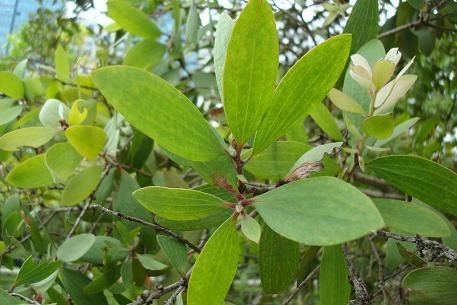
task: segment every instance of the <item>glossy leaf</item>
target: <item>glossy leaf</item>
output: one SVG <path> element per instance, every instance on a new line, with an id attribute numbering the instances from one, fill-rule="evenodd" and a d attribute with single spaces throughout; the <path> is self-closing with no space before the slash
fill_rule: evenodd
<path id="1" fill-rule="evenodd" d="M 224 152 L 221 145 L 210 126 L 196 107 L 184 95 L 162 79 L 150 73 L 136 68 L 119 66 L 99 69 L 93 75 L 94 81 L 96 85 L 111 104 L 134 126 L 148 136 L 155 140 L 166 149 L 177 155 L 190 160 L 199 161 L 207 161 L 218 157 Z"/>
<path id="2" fill-rule="evenodd" d="M 406 275 L 402 282 L 402 286 L 406 291 L 406 298 L 410 303 L 412 305 L 455 305 L 457 298 L 457 289 L 455 289 L 457 285 L 457 271 L 455 268 L 442 266 L 431 266 L 414 270 Z"/>
<path id="3" fill-rule="evenodd" d="M 103 149 L 105 144 L 106 138 L 106 134 L 104 130 L 98 127 L 92 126 L 79 125 L 70 126 L 65 132 L 67 138 L 69 143 L 84 157 L 89 160 L 94 160 Z"/>
<path id="4" fill-rule="evenodd" d="M 72 262 L 77 260 L 80 258 L 91 248 L 95 241 L 95 236 L 92 234 L 79 234 L 81 235 L 76 235 L 67 240 L 61 244 L 57 251 L 57 258 L 62 261 L 67 262 Z"/>
<path id="5" fill-rule="evenodd" d="M 343 137 L 335 119 L 335 118 L 332 114 L 323 103 L 318 103 L 311 109 L 310 116 L 323 131 L 332 139 L 338 140 L 342 140 Z"/>
<path id="6" fill-rule="evenodd" d="M 314 105 L 322 101 L 329 91 L 335 84 L 344 68 L 348 56 L 351 43 L 351 35 L 338 35 L 322 43 L 305 54 L 287 73 L 280 82 L 275 91 L 271 108 L 266 114 L 259 128 L 255 138 L 254 147 L 254 152 L 257 153 L 265 149 L 275 140 L 286 133 L 288 129 L 308 115 Z"/>
<path id="7" fill-rule="evenodd" d="M 454 191 L 457 190 L 457 174 L 442 165 L 420 157 L 401 155 L 392 155 L 390 156 L 380 157 L 365 164 L 366 168 L 371 170 L 391 184 L 402 191 L 442 211 L 450 214 L 457 215 L 457 193 Z"/>
<path id="8" fill-rule="evenodd" d="M 6 180 L 9 184 L 22 188 L 35 188 L 47 186 L 53 184 L 54 180 L 52 174 L 49 170 L 46 164 L 45 159 L 45 155 L 41 154 L 30 158 L 22 162 L 15 166 L 11 172 L 7 175 Z"/>
<path id="9" fill-rule="evenodd" d="M 152 39 L 147 39 L 138 43 L 132 47 L 128 50 L 124 60 L 124 65 L 132 66 L 145 69 L 152 67 L 160 63 L 163 57 L 166 50 L 166 47 L 162 44 Z"/>
<path id="10" fill-rule="evenodd" d="M 96 188 L 101 178 L 103 168 L 99 166 L 95 166 L 84 169 L 80 172 L 71 178 L 66 185 L 62 195 L 62 204 L 68 206 L 75 205 L 79 203 L 83 200 L 87 198 Z"/>
<path id="11" fill-rule="evenodd" d="M 342 245 L 333 245 L 335 246 L 324 247 L 322 257 L 319 276 L 319 296 L 321 305 L 346 305 L 348 304 L 351 292 L 351 287 L 348 281 L 349 279 L 349 272 L 341 246 Z"/>
<path id="12" fill-rule="evenodd" d="M 392 134 L 394 129 L 394 122 L 392 117 L 389 113 L 388 115 L 381 115 L 373 116 L 366 118 L 363 122 L 363 130 L 366 135 L 374 137 L 378 139 L 385 139 L 389 138 Z"/>
<path id="13" fill-rule="evenodd" d="M 291 283 L 297 271 L 300 258 L 299 244 L 283 237 L 272 230 L 268 226 L 264 224 L 262 230 L 259 246 L 259 268 L 262 286 L 263 290 L 267 293 L 279 293 L 285 290 Z"/>
<path id="14" fill-rule="evenodd" d="M 235 227 L 235 223 L 232 219 L 228 219 L 225 223 L 220 226 L 213 234 L 208 241 L 198 257 L 191 274 L 189 282 L 187 298 L 188 305 L 211 305 L 222 304 L 229 289 L 236 272 L 240 253 L 241 253 L 240 240 Z"/>
<path id="15" fill-rule="evenodd" d="M 285 237 L 307 245 L 334 245 L 361 237 L 382 227 L 384 223 L 380 214 L 370 199 L 353 186 L 333 177 L 316 177 L 292 182 L 256 197 L 254 205 L 266 224 L 276 232 Z"/>
<path id="16" fill-rule="evenodd" d="M 378 0 L 358 0 L 352 9 L 352 11 L 344 29 L 344 33 L 352 33 L 353 37 L 353 40 L 351 49 L 351 53 L 353 53 L 359 49 L 363 45 L 372 39 L 376 38 L 378 31 L 379 13 L 378 4 Z"/>
<path id="17" fill-rule="evenodd" d="M 222 13 L 219 18 L 216 29 L 213 54 L 214 58 L 214 65 L 216 80 L 220 95 L 223 100 L 223 91 L 223 82 L 224 68 L 227 50 L 228 45 L 230 38 L 235 22 L 228 14 Z"/>
<path id="18" fill-rule="evenodd" d="M 76 150 L 68 143 L 57 143 L 51 147 L 47 150 L 45 160 L 46 164 L 53 176 L 55 182 L 61 182 L 66 180 L 70 176 L 71 176 L 76 168 L 81 162 L 82 158 Z"/>
<path id="19" fill-rule="evenodd" d="M 0 71 L 0 92 L 1 92 L 10 97 L 15 99 L 19 99 L 23 98 L 24 94 L 24 87 L 23 83 L 20 78 L 19 78 L 14 74 L 10 72 L 6 71 Z"/>
<path id="20" fill-rule="evenodd" d="M 277 141 L 265 150 L 251 158 L 245 167 L 246 170 L 261 179 L 269 179 L 278 180 L 284 177 L 299 157 L 303 155 L 306 151 L 310 149 L 309 145 L 297 142 L 289 141 Z"/>
<path id="21" fill-rule="evenodd" d="M 431 209 L 412 202 L 407 203 L 399 200 L 383 199 L 374 199 L 374 203 L 380 212 L 387 226 L 394 230 L 431 237 L 441 237 L 450 235 L 450 231 L 447 224 L 440 216 Z"/>
<path id="22" fill-rule="evenodd" d="M 224 201 L 218 197 L 198 191 L 189 189 L 176 189 L 154 186 L 150 186 L 138 190 L 133 193 L 133 197 L 146 208 L 159 216 L 172 220 L 197 220 L 217 213 L 224 209 Z"/>
<path id="23" fill-rule="evenodd" d="M 227 122 L 237 142 L 241 145 L 254 135 L 266 111 L 270 108 L 278 71 L 278 56 L 279 48 L 277 32 L 273 13 L 267 1 L 259 0 L 250 0 L 242 11 L 235 24 L 228 44 L 225 62 L 223 80 L 224 106 Z"/>
<path id="24" fill-rule="evenodd" d="M 185 275 L 189 268 L 189 262 L 187 258 L 187 251 L 186 247 L 183 243 L 179 241 L 174 238 L 162 235 L 157 235 L 157 242 L 172 266 L 176 269 L 177 272 L 183 276 Z"/>
<path id="25" fill-rule="evenodd" d="M 45 144 L 51 140 L 58 132 L 58 130 L 54 128 L 44 127 L 28 127 L 24 128 L 21 128 L 10 132 L 0 137 L 0 150 L 13 151 L 18 150 L 22 146 L 27 146 L 36 148 L 41 146 Z"/>
<path id="26" fill-rule="evenodd" d="M 149 19 L 147 15 L 126 1 L 124 0 L 108 0 L 108 15 L 120 26 L 128 32 L 134 35 L 146 38 L 157 38 L 161 33 L 158 27 L 153 21 Z"/>

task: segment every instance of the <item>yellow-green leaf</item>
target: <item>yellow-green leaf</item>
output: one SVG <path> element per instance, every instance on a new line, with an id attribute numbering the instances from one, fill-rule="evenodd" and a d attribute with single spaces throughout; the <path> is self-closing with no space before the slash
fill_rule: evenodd
<path id="1" fill-rule="evenodd" d="M 155 140 L 166 149 L 179 156 L 194 161 L 206 161 L 217 158 L 224 153 L 221 144 L 213 130 L 197 108 L 185 95 L 157 76 L 137 68 L 121 66 L 114 66 L 97 70 L 93 76 L 96 85 L 111 104 L 134 126 L 148 136 Z"/>
<path id="2" fill-rule="evenodd" d="M 328 96 L 332 103 L 338 108 L 343 111 L 352 112 L 361 114 L 365 114 L 365 112 L 361 106 L 353 99 L 338 89 L 332 88 L 328 94 Z"/>
<path id="3" fill-rule="evenodd" d="M 89 160 L 95 159 L 98 155 L 103 149 L 105 144 L 106 139 L 106 135 L 104 130 L 98 127 L 92 126 L 79 125 L 70 126 L 65 132 L 67 138 L 69 143 L 84 157 Z"/>
<path id="4" fill-rule="evenodd" d="M 392 134 L 394 129 L 394 122 L 392 116 L 389 114 L 385 115 L 381 115 L 373 116 L 366 118 L 363 122 L 363 130 L 366 135 L 374 137 L 378 139 L 385 139 L 389 138 Z"/>
<path id="5" fill-rule="evenodd" d="M 18 150 L 22 146 L 27 146 L 36 148 L 42 146 L 48 142 L 57 134 L 59 130 L 55 128 L 45 127 L 27 127 L 12 131 L 0 137 L 0 150 L 13 151 Z"/>
<path id="6" fill-rule="evenodd" d="M 52 175 L 46 165 L 45 159 L 45 155 L 41 154 L 30 158 L 15 166 L 5 179 L 10 184 L 22 188 L 35 188 L 47 186 L 53 184 L 54 180 Z"/>
<path id="7" fill-rule="evenodd" d="M 322 130 L 332 139 L 338 140 L 342 140 L 343 136 L 338 126 L 334 116 L 332 114 L 323 103 L 318 103 L 311 109 L 310 114 L 311 117 Z"/>
<path id="8" fill-rule="evenodd" d="M 189 282 L 188 295 L 188 305 L 210 305 L 223 304 L 225 297 L 228 292 L 236 272 L 240 253 L 241 253 L 240 240 L 236 230 L 235 223 L 232 219 L 229 219 L 221 225 L 209 239 L 198 258 L 193 268 Z"/>
<path id="9" fill-rule="evenodd" d="M 228 44 L 223 77 L 224 108 L 228 124 L 235 138 L 239 144 L 244 144 L 256 131 L 266 111 L 270 107 L 277 77 L 279 48 L 277 32 L 273 13 L 267 1 L 261 0 L 250 0 L 242 11 L 235 24 Z"/>
<path id="10" fill-rule="evenodd" d="M 24 97 L 24 87 L 23 83 L 20 78 L 19 78 L 14 74 L 10 72 L 6 71 L 0 71 L 0 92 L 15 99 L 20 99 Z"/>
<path id="11" fill-rule="evenodd" d="M 159 63 L 162 59 L 167 48 L 162 44 L 152 39 L 147 39 L 138 43 L 129 49 L 127 52 L 124 62 L 125 65 L 133 66 L 146 69 L 154 66 Z"/>
<path id="12" fill-rule="evenodd" d="M 322 101 L 330 90 L 334 86 L 343 70 L 348 57 L 351 44 L 351 35 L 345 34 L 336 36 L 322 43 L 303 56 L 287 73 L 280 82 L 275 91 L 272 104 L 261 124 L 256 135 L 254 145 L 254 152 L 257 153 L 265 149 L 274 141 L 286 133 L 289 128 L 307 116 L 314 105 Z"/>
<path id="13" fill-rule="evenodd" d="M 82 170 L 82 171 L 71 178 L 66 185 L 62 195 L 62 204 L 68 206 L 75 205 L 79 203 L 83 200 L 87 198 L 96 188 L 101 178 L 103 168 L 99 166 L 94 166 Z"/>
<path id="14" fill-rule="evenodd" d="M 68 55 L 64 48 L 59 44 L 55 52 L 54 58 L 54 62 L 56 70 L 56 78 L 63 81 L 67 81 L 67 83 L 70 79 L 70 71 L 71 69 L 70 64 L 70 60 Z"/>
<path id="15" fill-rule="evenodd" d="M 77 151 L 73 148 L 71 144 L 67 143 L 58 143 L 50 147 L 46 153 L 46 163 L 54 178 L 56 182 L 62 182 L 66 180 L 73 172 L 80 163 L 82 158 Z"/>

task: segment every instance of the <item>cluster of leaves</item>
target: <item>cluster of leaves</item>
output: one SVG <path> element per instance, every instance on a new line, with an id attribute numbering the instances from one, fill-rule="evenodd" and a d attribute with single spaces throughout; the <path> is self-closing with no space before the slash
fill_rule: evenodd
<path id="1" fill-rule="evenodd" d="M 103 66 L 86 75 L 72 67 L 71 55 L 60 45 L 55 48 L 53 64 L 41 75 L 33 75 L 26 59 L 9 71 L 0 71 L 0 147 L 2 204 L 0 255 L 7 290 L 0 289 L 1 304 L 151 304 L 158 301 L 166 304 L 213 305 L 232 304 L 349 304 L 390 304 L 406 299 L 412 304 L 454 305 L 457 299 L 457 232 L 454 222 L 457 215 L 457 174 L 443 165 L 412 154 L 397 154 L 392 144 L 416 130 L 417 117 L 395 120 L 394 109 L 415 83 L 417 76 L 405 74 L 413 59 L 396 74 L 402 56 L 398 49 L 384 50 L 389 43 L 378 40 L 378 0 L 357 0 L 343 33 L 327 39 L 306 53 L 285 74 L 280 72 L 280 47 L 274 12 L 266 0 L 249 0 L 234 21 L 227 13 L 220 14 L 214 33 L 212 72 L 193 74 L 194 91 L 176 84 L 176 73 L 164 66 L 164 57 L 185 69 L 183 51 L 207 43 L 204 33 L 213 32 L 212 23 L 202 28 L 197 4 L 192 1 L 185 19 L 178 0 L 169 5 L 175 22 L 168 49 L 161 43 L 162 31 L 142 10 L 124 0 L 108 0 L 108 15 L 115 21 L 107 30 L 136 37 L 120 65 Z M 409 1 L 417 10 L 410 15 L 439 10 L 437 14 L 455 12 L 455 3 Z M 325 7 L 334 14 L 327 17 L 326 27 L 343 16 L 348 6 L 340 4 Z M 326 136 L 311 138 L 304 121 L 309 115 Z M 436 15 L 427 15 L 409 27 L 433 24 L 438 29 Z M 404 16 L 402 4 L 396 16 Z M 396 28 L 387 31 L 404 34 Z"/>

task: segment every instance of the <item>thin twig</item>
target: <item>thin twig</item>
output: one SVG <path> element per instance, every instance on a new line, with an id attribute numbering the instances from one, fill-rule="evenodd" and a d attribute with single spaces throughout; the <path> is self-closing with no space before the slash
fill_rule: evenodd
<path id="1" fill-rule="evenodd" d="M 351 255 L 348 248 L 346 244 L 343 244 L 342 248 L 343 248 L 344 255 L 349 269 L 350 279 L 353 285 L 356 297 L 355 301 L 351 301 L 351 304 L 364 305 L 369 304 L 370 297 L 369 296 L 368 291 L 362 279 L 358 276 L 352 260 Z"/>
<path id="2" fill-rule="evenodd" d="M 303 286 L 309 281 L 319 272 L 320 268 L 320 266 L 318 266 L 314 268 L 300 284 L 295 288 L 291 294 L 282 304 L 283 305 L 288 305 L 295 297 Z"/>

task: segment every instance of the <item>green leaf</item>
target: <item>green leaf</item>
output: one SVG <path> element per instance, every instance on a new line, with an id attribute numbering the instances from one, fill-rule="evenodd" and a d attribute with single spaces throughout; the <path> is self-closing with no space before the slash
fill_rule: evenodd
<path id="1" fill-rule="evenodd" d="M 56 70 L 56 78 L 60 80 L 68 82 L 70 79 L 70 73 L 71 69 L 70 64 L 70 59 L 67 53 L 63 47 L 59 44 L 56 49 L 54 57 L 54 62 Z"/>
<path id="2" fill-rule="evenodd" d="M 189 268 L 189 262 L 187 258 L 187 251 L 186 247 L 183 243 L 179 241 L 174 238 L 162 235 L 157 235 L 156 239 L 160 247 L 171 264 L 181 276 L 185 275 Z"/>
<path id="3" fill-rule="evenodd" d="M 241 253 L 240 240 L 233 220 L 230 218 L 216 230 L 205 245 L 194 266 L 190 277 L 188 289 L 188 305 L 211 305 L 222 304 L 226 295 L 228 292 L 236 272 L 240 253 Z"/>
<path id="4" fill-rule="evenodd" d="M 0 71 L 0 92 L 1 92 L 10 97 L 16 99 L 20 99 L 24 97 L 24 87 L 23 83 L 20 78 L 17 77 L 17 76 L 10 72 L 6 71 Z"/>
<path id="5" fill-rule="evenodd" d="M 23 305 L 24 303 L 24 302 L 9 295 L 8 292 L 2 289 L 0 289 L 0 300 L 2 303 L 2 305 Z"/>
<path id="6" fill-rule="evenodd" d="M 384 140 L 388 138 L 392 135 L 394 128 L 394 122 L 392 116 L 389 114 L 385 115 L 381 115 L 373 116 L 366 118 L 363 122 L 363 130 L 366 135 L 374 137 L 378 139 Z"/>
<path id="7" fill-rule="evenodd" d="M 0 137 L 0 150 L 13 151 L 18 150 L 22 146 L 27 146 L 36 148 L 41 146 L 45 144 L 51 140 L 58 132 L 57 128 L 41 127 L 28 127 L 24 128 L 21 128 L 10 132 Z"/>
<path id="8" fill-rule="evenodd" d="M 403 122 L 396 126 L 395 127 L 391 135 L 391 136 L 384 140 L 377 140 L 374 145 L 375 147 L 379 147 L 384 145 L 388 143 L 396 138 L 405 132 L 415 124 L 420 118 L 415 117 L 417 118 L 412 118 Z"/>
<path id="9" fill-rule="evenodd" d="M 365 114 L 365 112 L 363 108 L 353 99 L 352 98 L 341 91 L 337 89 L 333 88 L 328 94 L 328 97 L 334 105 L 338 108 L 343 111 L 357 113 L 361 114 Z"/>
<path id="10" fill-rule="evenodd" d="M 321 129 L 332 139 L 338 140 L 342 140 L 343 137 L 335 119 L 335 118 L 332 114 L 323 103 L 319 103 L 314 106 L 310 112 L 310 115 L 312 118 Z"/>
<path id="11" fill-rule="evenodd" d="M 223 82 L 224 68 L 226 57 L 227 49 L 230 38 L 235 22 L 229 15 L 224 12 L 220 16 L 217 25 L 215 35 L 214 48 L 213 52 L 214 60 L 214 64 L 216 80 L 220 95 L 222 100 L 224 95 L 223 92 Z"/>
<path id="12" fill-rule="evenodd" d="M 254 152 L 257 153 L 265 149 L 274 141 L 286 133 L 289 128 L 307 116 L 315 104 L 320 103 L 335 84 L 344 68 L 348 56 L 351 43 L 351 35 L 339 35 L 327 40 L 311 50 L 300 59 L 287 73 L 283 78 L 277 87 L 274 94 L 272 105 L 266 115 L 258 129 L 255 139 L 254 146 Z"/>
<path id="13" fill-rule="evenodd" d="M 61 182 L 66 181 L 67 178 L 72 175 L 77 166 L 81 163 L 82 158 L 76 150 L 68 143 L 57 143 L 47 150 L 45 160 L 48 168 L 51 172 L 54 178 L 54 182 Z"/>
<path id="14" fill-rule="evenodd" d="M 137 68 L 119 66 L 99 69 L 93 75 L 94 82 L 108 100 L 119 112 L 125 116 L 126 120 L 142 132 L 155 140 L 166 149 L 179 156 L 193 161 L 207 161 L 219 157 L 223 152 L 222 146 L 211 128 L 200 112 L 191 101 L 179 91 L 157 76 Z"/>
<path id="15" fill-rule="evenodd" d="M 91 295 L 89 295 L 84 292 L 84 288 L 91 282 L 88 278 L 79 272 L 67 269 L 62 269 L 60 272 L 60 276 L 62 281 L 63 287 L 70 296 L 72 300 L 77 305 L 91 305 L 95 304 L 100 305 L 106 305 L 108 304 L 105 297 L 103 293 L 99 293 Z"/>
<path id="16" fill-rule="evenodd" d="M 379 13 L 377 0 L 358 0 L 352 9 L 352 11 L 344 29 L 344 33 L 352 33 L 353 39 L 351 50 L 351 54 L 357 50 L 363 45 L 372 39 L 376 38 L 378 31 Z"/>
<path id="17" fill-rule="evenodd" d="M 45 159 L 45 154 L 41 154 L 30 158 L 23 162 L 16 165 L 6 178 L 6 181 L 10 184 L 22 188 L 35 188 L 42 187 L 50 185 L 54 183 L 53 177 L 46 164 Z"/>
<path id="18" fill-rule="evenodd" d="M 63 191 L 61 203 L 66 206 L 69 206 L 79 204 L 83 200 L 87 198 L 96 188 L 101 178 L 103 168 L 99 166 L 94 166 L 92 167 L 86 168 L 71 178 L 70 178 Z"/>
<path id="19" fill-rule="evenodd" d="M 256 220 L 248 214 L 243 214 L 239 216 L 239 222 L 241 226 L 241 230 L 246 237 L 247 238 L 252 241 L 256 243 L 259 243 L 260 238 L 261 234 L 261 230 L 260 226 Z"/>
<path id="20" fill-rule="evenodd" d="M 72 262 L 77 260 L 80 258 L 91 248 L 95 241 L 95 236 L 92 234 L 79 234 L 81 235 L 76 235 L 67 240 L 58 248 L 57 253 L 57 258 L 65 262 Z"/>
<path id="21" fill-rule="evenodd" d="M 61 126 L 60 121 L 62 119 L 68 120 L 68 117 L 70 110 L 67 105 L 56 99 L 48 99 L 45 103 L 41 108 L 39 115 L 40 122 L 44 125 L 42 126 L 57 128 Z"/>
<path id="22" fill-rule="evenodd" d="M 151 214 L 137 201 L 133 198 L 132 193 L 140 187 L 136 180 L 127 173 L 123 171 L 120 180 L 119 184 L 119 188 L 116 194 L 113 199 L 113 209 L 126 215 L 134 216 L 140 218 L 150 221 L 152 220 Z M 134 228 L 139 226 L 140 224 L 128 221 L 125 221 L 128 225 L 129 228 Z"/>
<path id="23" fill-rule="evenodd" d="M 159 271 L 168 268 L 166 265 L 154 259 L 154 256 L 149 254 L 142 254 L 144 255 L 137 254 L 137 257 L 145 269 L 153 271 Z"/>
<path id="24" fill-rule="evenodd" d="M 88 295 L 92 295 L 98 293 L 103 293 L 104 290 L 109 288 L 116 283 L 120 276 L 121 265 L 115 265 L 114 263 L 110 263 L 105 266 L 103 273 L 98 276 L 92 281 L 83 288 L 83 292 Z"/>
<path id="25" fill-rule="evenodd" d="M 38 263 L 34 261 L 32 256 L 29 256 L 23 263 L 19 272 L 12 286 L 13 288 L 22 285 L 28 285 L 39 282 L 45 279 L 50 276 L 60 268 L 61 262 L 58 261 L 50 262 L 43 260 Z"/>
<path id="26" fill-rule="evenodd" d="M 0 102 L 0 125 L 3 125 L 8 123 L 16 119 L 22 112 L 23 108 L 21 105 L 17 105 L 13 100 L 9 101 L 4 100 Z"/>
<path id="27" fill-rule="evenodd" d="M 224 209 L 224 201 L 218 197 L 198 191 L 189 189 L 176 189 L 154 186 L 142 188 L 133 193 L 133 197 L 146 208 L 159 216 L 172 220 L 197 220 L 215 214 L 223 209 Z"/>
<path id="28" fill-rule="evenodd" d="M 438 237 L 449 236 L 451 233 L 447 224 L 442 217 L 431 209 L 413 202 L 406 202 L 398 200 L 384 199 L 374 199 L 373 201 L 380 212 L 387 226 L 394 230 L 431 237 Z M 406 218 L 405 215 L 409 215 Z"/>
<path id="29" fill-rule="evenodd" d="M 328 247 L 324 247 L 322 257 L 319 278 L 319 289 L 320 305 L 347 305 L 350 299 L 351 287 L 348 282 L 349 274 L 344 255 L 340 244 Z"/>
<path id="30" fill-rule="evenodd" d="M 233 214 L 231 209 L 223 209 L 218 212 L 209 216 L 200 219 L 194 220 L 179 221 L 166 219 L 161 217 L 156 217 L 155 220 L 158 224 L 170 229 L 180 231 L 190 231 L 206 229 L 219 226 L 221 224 L 229 217 Z"/>
<path id="31" fill-rule="evenodd" d="M 142 37 L 147 38 L 155 38 L 160 37 L 161 33 L 159 29 L 155 23 L 145 14 L 141 11 L 124 0 L 109 0 L 107 4 L 108 6 L 108 15 L 120 26 L 128 32 L 133 35 Z"/>
<path id="32" fill-rule="evenodd" d="M 112 237 L 106 236 L 96 236 L 95 242 L 92 246 L 80 259 L 81 261 L 99 265 L 103 264 L 105 256 L 109 256 L 112 263 L 124 259 L 128 255 L 129 251 L 119 240 Z"/>
<path id="33" fill-rule="evenodd" d="M 242 145 L 255 133 L 266 111 L 270 108 L 278 71 L 278 56 L 279 48 L 277 32 L 273 13 L 267 1 L 259 0 L 250 0 L 242 11 L 235 24 L 228 44 L 225 62 L 223 80 L 224 106 L 227 122 L 238 144 Z"/>
<path id="34" fill-rule="evenodd" d="M 84 157 L 89 160 L 94 160 L 103 149 L 105 144 L 106 138 L 106 134 L 104 130 L 98 127 L 92 126 L 79 125 L 70 126 L 65 132 L 67 138 L 69 143 Z"/>
<path id="35" fill-rule="evenodd" d="M 192 1 L 192 3 L 189 9 L 186 25 L 186 42 L 189 44 L 196 44 L 198 41 L 198 37 L 200 25 L 201 24 L 200 19 L 199 13 L 197 9 L 195 1 Z"/>
<path id="36" fill-rule="evenodd" d="M 283 237 L 272 230 L 265 224 L 262 227 L 262 231 L 259 246 L 259 268 L 262 286 L 263 290 L 267 293 L 279 293 L 285 290 L 291 283 L 297 271 L 300 259 L 299 244 Z"/>
<path id="37" fill-rule="evenodd" d="M 245 166 L 245 169 L 250 173 L 261 179 L 267 179 L 278 180 L 286 176 L 289 170 L 300 156 L 305 152 L 310 149 L 309 145 L 302 143 L 290 141 L 277 141 L 265 150 L 251 158 Z"/>
<path id="38" fill-rule="evenodd" d="M 156 65 L 161 62 L 162 59 L 167 48 L 162 44 L 152 39 L 147 39 L 142 41 L 141 41 L 127 51 L 124 62 L 124 65 L 132 66 L 144 69 L 147 69 Z"/>
<path id="39" fill-rule="evenodd" d="M 457 298 L 457 271 L 455 268 L 442 266 L 432 266 L 414 270 L 406 275 L 402 282 L 402 286 L 406 291 L 406 298 L 410 303 L 412 305 L 455 305 Z"/>
<path id="40" fill-rule="evenodd" d="M 357 189 L 351 185 L 333 177 L 316 177 L 292 182 L 256 197 L 254 205 L 268 226 L 281 235 L 292 240 L 308 245 L 333 245 L 362 237 L 372 231 L 380 229 L 384 224 L 381 216 L 371 200 Z"/>
<path id="41" fill-rule="evenodd" d="M 439 164 L 426 159 L 414 156 L 398 155 L 392 155 L 378 158 L 365 164 L 366 168 L 371 170 L 391 184 L 402 191 L 442 211 L 455 215 L 457 215 L 457 174 L 445 167 Z"/>
<path id="42" fill-rule="evenodd" d="M 311 163 L 318 162 L 322 160 L 326 154 L 328 155 L 332 153 L 336 148 L 340 148 L 342 146 L 343 142 L 336 142 L 332 143 L 329 143 L 317 146 L 310 149 L 303 154 L 294 164 L 290 169 L 288 173 L 290 174 L 291 173 L 301 166 L 306 163 Z"/>

